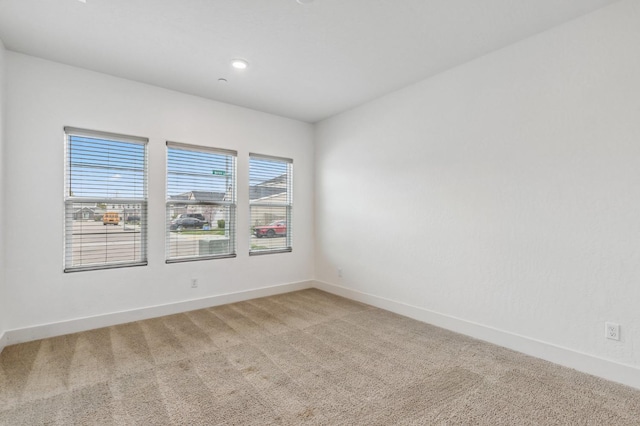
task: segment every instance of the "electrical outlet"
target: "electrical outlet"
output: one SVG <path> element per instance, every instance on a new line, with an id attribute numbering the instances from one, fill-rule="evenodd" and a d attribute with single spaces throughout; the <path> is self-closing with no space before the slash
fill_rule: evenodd
<path id="1" fill-rule="evenodd" d="M 605 338 L 619 341 L 620 339 L 620 325 L 615 323 L 609 322 L 605 322 Z"/>
<path id="2" fill-rule="evenodd" d="M 338 274 L 338 278 L 339 276 L 340 278 L 343 276 L 343 272 L 341 268 L 338 268 L 337 270 Z"/>
<path id="3" fill-rule="evenodd" d="M 196 278 L 191 278 L 191 288 L 197 288 L 198 286 L 198 279 Z"/>

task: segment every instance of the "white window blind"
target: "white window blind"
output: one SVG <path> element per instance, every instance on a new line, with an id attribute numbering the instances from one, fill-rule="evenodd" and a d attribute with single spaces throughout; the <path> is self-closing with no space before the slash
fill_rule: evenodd
<path id="1" fill-rule="evenodd" d="M 250 154 L 249 163 L 249 186 L 251 235 L 250 250 L 250 255 L 285 252 L 292 251 L 292 194 L 293 160 L 256 154 Z"/>
<path id="2" fill-rule="evenodd" d="M 236 249 L 236 163 L 237 152 L 233 151 L 190 145 L 167 141 L 167 188 L 166 211 L 166 263 L 216 258 L 235 257 Z"/>
<path id="3" fill-rule="evenodd" d="M 65 189 L 64 199 L 65 203 L 65 272 L 143 265 L 147 264 L 147 139 L 143 138 L 65 127 L 66 150 Z"/>

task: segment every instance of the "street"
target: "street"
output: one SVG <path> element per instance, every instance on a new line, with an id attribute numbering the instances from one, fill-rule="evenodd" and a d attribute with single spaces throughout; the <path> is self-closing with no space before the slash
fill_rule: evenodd
<path id="1" fill-rule="evenodd" d="M 117 225 L 105 225 L 101 222 L 87 221 L 73 221 L 72 253 L 72 266 L 83 266 L 92 264 L 110 262 L 134 262 L 140 260 L 141 237 L 140 226 L 121 222 Z M 224 238 L 224 236 L 200 234 L 194 234 L 186 232 L 171 232 L 167 243 L 169 251 L 168 258 L 174 258 L 198 256 L 200 252 L 200 241 L 210 241 Z M 250 243 L 253 250 L 280 248 L 286 247 L 286 237 L 258 238 L 252 235 Z"/>
<path id="2" fill-rule="evenodd" d="M 139 225 L 123 225 L 122 221 L 119 225 L 105 225 L 101 222 L 85 221 L 73 221 L 72 251 L 72 266 L 82 266 L 90 264 L 109 262 L 131 262 L 140 260 L 140 248 L 142 243 Z"/>

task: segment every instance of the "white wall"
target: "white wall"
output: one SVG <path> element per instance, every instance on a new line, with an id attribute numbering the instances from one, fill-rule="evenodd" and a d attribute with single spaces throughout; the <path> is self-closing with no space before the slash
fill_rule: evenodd
<path id="1" fill-rule="evenodd" d="M 0 40 L 0 352 L 4 346 L 4 333 L 6 329 L 7 315 L 6 300 L 4 270 L 4 236 L 2 224 L 4 223 L 4 154 L 4 132 L 5 128 L 4 124 L 5 102 L 4 84 L 5 80 L 5 49 L 2 40 Z"/>
<path id="2" fill-rule="evenodd" d="M 640 387 L 640 113 L 640 2 L 624 1 L 319 123 L 316 133 L 316 276 L 323 288 L 425 318 L 442 325 Z M 604 321 L 621 323 L 623 339 L 619 342 L 604 339 Z"/>
<path id="3" fill-rule="evenodd" d="M 7 51 L 7 107 L 5 153 L 6 158 L 5 233 L 9 341 L 13 342 L 130 319 L 290 289 L 286 284 L 297 283 L 305 287 L 313 276 L 313 129 L 309 124 L 128 81 Z M 64 126 L 69 126 L 149 137 L 149 266 L 88 272 L 63 273 L 63 244 Z M 170 264 L 164 262 L 165 140 L 238 150 L 238 258 Z M 294 233 L 292 253 L 249 257 L 248 178 L 248 152 L 294 158 Z M 205 298 L 199 302 L 175 305 L 167 309 L 141 310 L 145 308 Z M 199 289 L 190 289 L 190 276 L 199 277 Z M 283 286 L 262 292 L 250 290 L 272 286 Z M 240 296 L 214 297 L 237 292 L 246 292 Z M 110 315 L 122 311 L 135 311 L 132 315 Z M 101 320 L 73 320 L 103 315 Z M 70 321 L 58 327 L 38 327 Z"/>

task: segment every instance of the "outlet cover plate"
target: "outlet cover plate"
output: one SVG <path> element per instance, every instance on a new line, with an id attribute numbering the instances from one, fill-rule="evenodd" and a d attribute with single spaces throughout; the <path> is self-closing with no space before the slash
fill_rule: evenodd
<path id="1" fill-rule="evenodd" d="M 620 325 L 615 323 L 609 322 L 605 322 L 605 337 L 608 339 L 619 341 L 620 339 Z"/>

